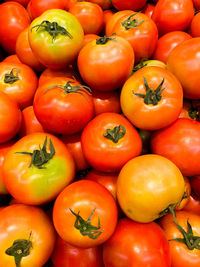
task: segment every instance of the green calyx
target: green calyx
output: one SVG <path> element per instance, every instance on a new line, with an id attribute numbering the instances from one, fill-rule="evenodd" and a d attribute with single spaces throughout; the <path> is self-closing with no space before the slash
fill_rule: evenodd
<path id="1" fill-rule="evenodd" d="M 46 136 L 42 149 L 39 145 L 39 150 L 35 150 L 31 153 L 32 152 L 15 152 L 18 154 L 22 154 L 29 155 L 33 158 L 31 158 L 31 162 L 29 166 L 30 168 L 33 165 L 39 169 L 43 169 L 46 167 L 42 166 L 49 161 L 53 157 L 55 153 L 55 149 L 51 140 L 51 138 L 49 138 L 49 144 L 50 152 L 47 152 L 47 138 Z"/>
<path id="2" fill-rule="evenodd" d="M 111 40 L 112 41 L 116 41 L 116 39 L 115 38 L 111 38 L 111 36 L 116 35 L 116 33 L 112 33 L 112 34 L 108 36 L 104 35 L 104 36 L 97 39 L 96 40 L 96 44 L 99 45 L 103 45 L 107 43 L 107 42 Z"/>
<path id="3" fill-rule="evenodd" d="M 194 106 L 191 100 L 191 105 L 188 111 L 189 117 L 194 120 L 199 121 L 199 111 L 198 107 Z"/>
<path id="4" fill-rule="evenodd" d="M 133 94 L 139 97 L 144 98 L 144 103 L 148 105 L 150 104 L 153 105 L 157 105 L 160 100 L 162 99 L 162 95 L 161 94 L 162 92 L 165 88 L 162 89 L 162 86 L 164 82 L 164 77 L 162 80 L 160 84 L 156 89 L 157 90 L 151 90 L 151 89 L 148 84 L 145 77 L 143 77 L 144 81 L 145 88 L 146 90 L 146 94 L 142 94 L 136 93 L 132 90 Z"/>
<path id="5" fill-rule="evenodd" d="M 28 256 L 30 254 L 30 250 L 32 247 L 32 242 L 30 240 L 31 236 L 31 232 L 28 239 L 29 240 L 23 239 L 19 239 L 14 241 L 11 247 L 8 248 L 5 252 L 7 255 L 12 256 L 14 257 L 15 261 L 15 263 L 16 267 L 20 267 L 20 265 L 22 258 Z"/>
<path id="6" fill-rule="evenodd" d="M 115 127 L 111 129 L 107 129 L 106 131 L 107 132 L 103 134 L 104 137 L 111 140 L 112 142 L 117 143 L 118 143 L 119 140 L 125 135 L 126 131 L 125 127 L 124 126 L 120 124 L 119 126 L 115 126 Z"/>
<path id="7" fill-rule="evenodd" d="M 131 74 L 132 75 L 139 70 L 148 65 L 147 64 L 145 61 L 149 60 L 145 58 L 144 58 L 139 62 L 141 63 L 139 63 L 135 66 L 134 67 Z"/>
<path id="8" fill-rule="evenodd" d="M 133 17 L 137 15 L 137 13 L 135 13 L 131 15 L 125 20 L 121 23 L 123 27 L 125 27 L 126 30 L 128 30 L 132 28 L 135 28 L 140 25 L 144 22 L 144 20 L 140 21 L 137 19 L 136 18 L 132 19 Z"/>
<path id="9" fill-rule="evenodd" d="M 73 37 L 64 27 L 60 26 L 59 26 L 57 22 L 50 22 L 46 20 L 45 20 L 41 22 L 41 24 L 36 25 L 31 28 L 31 32 L 33 28 L 37 28 L 36 30 L 37 32 L 40 28 L 41 29 L 48 32 L 52 37 L 52 43 L 56 37 L 60 34 L 60 35 L 64 35 L 70 38 L 71 40 Z"/>
<path id="10" fill-rule="evenodd" d="M 85 220 L 79 215 L 80 211 L 77 213 L 76 213 L 70 209 L 71 212 L 76 218 L 74 226 L 76 229 L 80 231 L 80 232 L 83 236 L 87 236 L 92 239 L 96 239 L 102 234 L 103 230 L 98 230 L 101 228 L 99 216 L 98 219 L 98 226 L 94 226 L 91 224 L 91 220 L 93 215 L 95 211 L 95 209 L 92 211 L 87 221 Z"/>
<path id="11" fill-rule="evenodd" d="M 12 84 L 19 80 L 18 73 L 18 69 L 16 68 L 11 68 L 13 69 L 9 72 L 11 73 L 6 73 L 4 77 L 4 83 Z M 15 74 L 14 72 L 15 69 Z"/>

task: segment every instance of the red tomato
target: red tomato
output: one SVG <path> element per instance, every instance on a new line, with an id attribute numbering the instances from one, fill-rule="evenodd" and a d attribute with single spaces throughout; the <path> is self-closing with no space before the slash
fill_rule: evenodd
<path id="1" fill-rule="evenodd" d="M 88 0 L 88 2 L 90 2 L 98 4 L 100 6 L 102 7 L 100 8 L 107 9 L 108 9 L 112 7 L 112 3 L 111 2 L 113 1 L 109 0 Z"/>
<path id="2" fill-rule="evenodd" d="M 1 262 L 1 266 L 16 266 L 16 267 L 20 266 L 41 267 L 47 262 L 53 251 L 55 245 L 56 237 L 55 231 L 53 227 L 52 223 L 48 217 L 45 213 L 41 208 L 19 204 L 14 205 L 3 208 L 0 212 L 0 240 Z"/>
<path id="3" fill-rule="evenodd" d="M 174 123 L 167 127 L 158 131 L 154 132 L 151 137 L 151 148 L 153 153 L 161 155 L 169 159 L 177 165 L 177 166 L 185 176 L 190 176 L 199 175 L 200 171 L 200 165 L 198 160 L 200 156 L 200 123 L 196 121 L 190 119 L 178 118 Z"/>
<path id="4" fill-rule="evenodd" d="M 15 0 L 15 2 L 17 2 L 24 6 L 25 8 L 30 0 Z M 8 2 L 12 1 L 14 0 L 5 0 L 3 1 Z"/>
<path id="5" fill-rule="evenodd" d="M 92 118 L 94 114 L 94 106 L 92 97 L 89 90 L 76 81 L 72 79 L 63 77 L 59 77 L 53 78 L 49 82 L 42 86 L 38 88 L 34 98 L 34 102 L 33 105 L 35 114 L 38 120 L 46 130 L 54 133 L 65 134 L 72 134 L 80 132 L 85 126 Z"/>
<path id="6" fill-rule="evenodd" d="M 81 141 L 81 135 L 79 132 L 78 134 L 61 136 L 60 138 L 66 146 L 72 155 L 75 162 L 76 168 L 77 171 L 86 169 L 90 167 L 87 161 L 86 160 L 82 150 Z"/>
<path id="7" fill-rule="evenodd" d="M 103 17 L 103 12 L 102 8 L 98 5 L 90 2 L 82 1 L 83 2 L 78 2 L 73 5 L 69 10 L 70 13 L 76 17 L 82 26 L 85 34 L 99 34 L 102 29 L 104 24 Z"/>
<path id="8" fill-rule="evenodd" d="M 33 70 L 28 66 L 24 64 L 1 62 L 0 65 L 0 90 L 8 95 L 12 98 L 18 103 L 20 108 L 24 108 L 32 104 L 34 95 L 37 88 L 38 81 L 37 76 Z"/>
<path id="9" fill-rule="evenodd" d="M 17 63 L 22 63 L 16 54 L 12 54 L 14 55 L 7 56 L 2 62 Z"/>
<path id="10" fill-rule="evenodd" d="M 192 37 L 200 37 L 200 13 L 197 13 L 193 18 L 190 25 L 190 29 L 189 31 Z"/>
<path id="11" fill-rule="evenodd" d="M 158 28 L 159 34 L 162 35 L 168 32 L 175 31 L 182 31 L 186 30 L 189 26 L 194 15 L 194 9 L 192 0 L 159 0 L 156 5 L 153 12 L 152 17 Z"/>
<path id="12" fill-rule="evenodd" d="M 83 46 L 90 42 L 91 41 L 95 40 L 100 38 L 101 37 L 95 34 L 85 34 L 84 37 L 84 41 Z"/>
<path id="13" fill-rule="evenodd" d="M 42 126 L 37 119 L 34 112 L 33 107 L 34 106 L 29 106 L 22 110 L 22 120 L 21 127 L 18 134 L 19 134 L 20 137 L 22 137 L 35 132 L 44 132 L 44 130 Z"/>
<path id="14" fill-rule="evenodd" d="M 100 91 L 111 91 L 121 87 L 125 81 L 131 73 L 134 63 L 134 53 L 132 48 L 128 41 L 118 36 L 108 37 L 104 36 L 94 41 L 90 42 L 85 46 L 81 50 L 78 56 L 78 67 L 80 74 L 82 78 L 90 87 Z"/>
<path id="15" fill-rule="evenodd" d="M 9 53 L 13 54 L 15 53 L 15 49 L 16 41 L 18 36 L 24 29 L 28 27 L 30 23 L 30 19 L 27 12 L 24 7 L 20 4 L 16 2 L 12 1 L 13 2 L 8 2 L 1 4 L 0 5 L 0 15 L 1 13 L 0 20 L 0 43 L 3 48 Z"/>
<path id="16" fill-rule="evenodd" d="M 193 120 L 200 121 L 200 102 L 196 100 L 191 101 L 184 99 L 183 103 L 183 107 L 179 116 L 179 118 L 188 118 Z"/>
<path id="17" fill-rule="evenodd" d="M 192 38 L 188 33 L 181 31 L 173 31 L 163 35 L 163 36 L 158 39 L 157 45 L 153 55 L 153 59 L 155 59 L 163 61 L 165 63 L 167 63 L 167 59 L 171 51 L 178 45 L 184 41 Z"/>
<path id="18" fill-rule="evenodd" d="M 140 154 L 142 147 L 142 142 L 140 137 L 137 131 L 131 123 L 123 116 L 116 113 L 102 113 L 89 122 L 82 132 L 81 141 L 84 154 L 87 160 L 92 167 L 97 170 L 105 172 L 115 172 L 119 171 L 126 162 L 132 158 L 137 156 Z"/>
<path id="19" fill-rule="evenodd" d="M 103 13 L 104 27 L 108 22 L 108 21 L 112 16 L 114 13 L 114 11 L 113 11 L 109 9 L 110 10 L 104 10 Z"/>
<path id="20" fill-rule="evenodd" d="M 122 0 L 124 1 L 118 0 L 112 0 L 112 5 L 118 10 L 132 10 L 137 11 L 141 10 L 144 6 L 146 4 L 147 0 Z"/>
<path id="21" fill-rule="evenodd" d="M 2 143 L 6 142 L 10 140 L 16 135 L 19 130 L 21 126 L 22 117 L 21 112 L 16 102 L 12 99 L 6 94 L 1 91 L 0 92 L 0 143 Z"/>
<path id="22" fill-rule="evenodd" d="M 104 244 L 103 249 L 103 258 L 105 267 L 126 267 L 130 266 L 145 267 L 159 267 L 161 266 L 166 267 L 170 267 L 171 265 L 169 246 L 168 242 L 163 231 L 157 224 L 153 222 L 144 224 L 135 222 L 129 219 L 124 218 L 119 221 L 116 229 L 114 233 L 110 239 Z"/>
<path id="23" fill-rule="evenodd" d="M 104 267 L 103 265 L 102 252 L 101 247 L 98 246 L 96 247 L 86 249 L 73 246 L 69 244 L 58 236 L 57 239 L 55 247 L 53 253 L 51 257 L 53 263 L 55 267 L 80 267 L 81 263 L 81 267 Z"/>
<path id="24" fill-rule="evenodd" d="M 200 175 L 196 175 L 198 176 L 194 176 L 190 177 L 190 183 L 193 191 L 200 200 Z"/>
<path id="25" fill-rule="evenodd" d="M 190 212 L 195 213 L 198 215 L 200 215 L 200 198 L 194 194 L 194 192 L 192 192 L 192 193 L 189 197 L 189 199 L 185 206 L 184 206 L 183 210 L 186 211 Z"/>
<path id="26" fill-rule="evenodd" d="M 200 0 L 192 0 L 195 8 L 198 12 L 200 9 Z"/>
<path id="27" fill-rule="evenodd" d="M 110 238 L 114 231 L 117 223 L 117 208 L 116 203 L 110 192 L 101 185 L 95 182 L 87 180 L 84 180 L 75 182 L 68 186 L 60 193 L 55 202 L 53 212 L 53 220 L 55 228 L 61 238 L 72 245 L 83 248 L 90 248 L 101 244 Z"/>
<path id="28" fill-rule="evenodd" d="M 142 13 L 143 13 L 149 17 L 151 18 L 153 13 L 154 7 L 155 9 L 155 4 L 149 3 L 147 4 L 146 4 L 142 11 Z"/>

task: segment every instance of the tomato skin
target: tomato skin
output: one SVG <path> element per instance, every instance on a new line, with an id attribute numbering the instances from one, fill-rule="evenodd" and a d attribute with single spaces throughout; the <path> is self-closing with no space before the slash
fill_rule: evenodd
<path id="1" fill-rule="evenodd" d="M 29 266 L 30 267 L 42 267 L 46 263 L 50 256 L 53 250 L 55 243 L 56 239 L 56 235 L 52 223 L 48 217 L 45 213 L 41 208 L 19 204 L 6 207 L 0 211 L 0 244 L 1 262 L 2 266 L 15 267 L 14 257 L 6 254 L 5 251 L 12 245 L 15 240 L 20 239 L 28 239 L 31 232 L 30 240 L 33 245 L 29 255 L 22 258 L 21 263 L 21 267 Z"/>
<path id="2" fill-rule="evenodd" d="M 1 62 L 0 65 L 0 90 L 5 93 L 7 94 L 16 101 L 21 109 L 32 104 L 34 95 L 37 88 L 38 80 L 36 73 L 28 66 L 25 64 L 9 63 L 5 62 Z M 5 75 L 10 73 L 13 69 L 14 76 L 18 76 L 18 80 L 13 83 L 10 84 L 9 82 L 5 81 Z"/>
<path id="3" fill-rule="evenodd" d="M 106 10 L 112 7 L 112 3 L 111 2 L 113 1 L 109 0 L 88 0 L 88 2 L 91 2 L 99 5 L 100 6 L 102 7 L 100 8 L 106 9 Z"/>
<path id="4" fill-rule="evenodd" d="M 195 8 L 197 11 L 200 10 L 200 0 L 192 0 L 193 2 L 193 4 Z"/>
<path id="5" fill-rule="evenodd" d="M 14 54 L 15 53 L 15 49 L 16 41 L 18 36 L 23 30 L 29 26 L 30 22 L 30 20 L 28 14 L 25 9 L 22 5 L 16 2 L 12 1 L 13 2 L 7 2 L 0 5 L 0 15 L 1 13 L 0 22 L 1 27 L 0 30 L 0 43 L 3 48 L 10 54 Z"/>
<path id="6" fill-rule="evenodd" d="M 152 18 L 153 11 L 155 7 L 155 4 L 149 3 L 145 5 L 142 11 L 142 13 L 143 13 L 149 17 L 150 18 Z"/>
<path id="7" fill-rule="evenodd" d="M 165 63 L 167 63 L 167 60 L 170 53 L 175 47 L 184 41 L 193 38 L 188 33 L 181 31 L 173 31 L 163 35 L 163 36 L 158 39 L 157 45 L 152 58 L 163 61 Z"/>
<path id="8" fill-rule="evenodd" d="M 199 199 L 200 197 L 200 176 L 198 175 L 196 176 L 194 176 L 190 177 L 190 183 L 193 191 L 196 195 L 196 197 L 197 195 Z"/>
<path id="9" fill-rule="evenodd" d="M 200 121 L 200 102 L 197 100 L 190 100 L 184 99 L 183 103 L 183 107 L 181 112 L 179 116 L 179 118 L 185 118 L 192 119 L 198 121 Z"/>
<path id="10" fill-rule="evenodd" d="M 168 32 L 175 31 L 182 31 L 186 30 L 189 26 L 194 15 L 194 8 L 192 0 L 159 0 L 156 5 L 153 12 L 152 17 L 158 28 L 159 34 L 162 35 Z"/>
<path id="11" fill-rule="evenodd" d="M 55 247 L 53 253 L 51 257 L 53 263 L 55 267 L 71 267 L 71 266 L 75 267 L 79 267 L 81 262 L 82 266 L 83 267 L 103 267 L 102 252 L 102 250 L 100 246 L 86 249 L 73 246 L 63 240 L 58 236 L 57 239 Z"/>
<path id="12" fill-rule="evenodd" d="M 118 10 L 132 10 L 137 11 L 141 10 L 144 5 L 146 4 L 147 0 L 122 0 L 124 1 L 116 0 L 112 0 L 112 5 Z"/>
<path id="13" fill-rule="evenodd" d="M 5 58 L 2 62 L 16 63 L 20 63 L 21 64 L 22 63 L 16 54 L 12 54 L 14 55 L 10 55 Z"/>
<path id="14" fill-rule="evenodd" d="M 200 263 L 200 250 L 197 249 L 189 250 L 186 245 L 180 242 L 176 241 L 169 241 L 170 250 L 171 254 L 172 262 L 172 267 L 198 267 Z M 195 236 L 200 236 L 200 216 L 197 215 L 189 212 L 183 211 L 177 211 L 176 213 L 176 217 L 177 221 L 182 228 L 186 231 L 187 231 L 187 221 L 188 219 L 192 227 L 193 232 Z M 174 222 L 171 214 L 167 214 L 167 215 L 161 218 L 159 222 L 159 223 L 163 229 L 168 240 L 170 239 L 179 238 L 183 238 L 183 236 L 178 228 L 175 224 Z"/>
<path id="15" fill-rule="evenodd" d="M 81 76 L 84 81 L 93 89 L 101 91 L 111 91 L 121 87 L 131 73 L 134 62 L 134 52 L 131 46 L 127 41 L 122 38 L 118 36 L 113 36 L 113 40 L 109 40 L 104 44 L 97 44 L 95 40 L 89 43 L 82 48 L 78 56 L 78 68 Z"/>
<path id="16" fill-rule="evenodd" d="M 82 180 L 73 183 L 65 188 L 59 195 L 56 200 L 54 205 L 53 214 L 53 220 L 55 228 L 61 238 L 67 242 L 75 246 L 83 248 L 88 248 L 92 247 L 97 246 L 105 242 L 113 233 L 117 223 L 117 208 L 116 203 L 113 197 L 109 191 L 103 186 L 95 182 L 87 180 Z M 76 213 L 80 211 L 80 216 L 85 220 L 87 220 L 92 211 L 95 209 L 92 217 L 91 224 L 96 226 L 98 223 L 98 216 L 100 221 L 100 230 L 104 229 L 97 239 L 92 239 L 86 235 L 84 237 L 79 230 L 74 227 L 74 224 L 77 218 L 71 213 L 70 209 Z"/>
<path id="17" fill-rule="evenodd" d="M 200 198 L 198 196 L 197 197 L 193 191 L 189 197 L 189 199 L 185 206 L 184 205 L 183 211 L 185 211 L 195 213 L 195 214 L 200 215 Z"/>
<path id="18" fill-rule="evenodd" d="M 121 107 L 124 114 L 131 122 L 132 124 L 141 129 L 146 130 L 154 130 L 159 129 L 165 127 L 169 125 L 177 119 L 180 113 L 182 108 L 183 98 L 183 90 L 181 85 L 177 78 L 171 73 L 167 70 L 163 68 L 155 66 L 151 66 L 149 67 L 145 67 L 136 72 L 127 80 L 122 88 L 120 98 Z M 140 97 L 134 94 L 146 94 L 146 90 L 144 82 L 144 76 L 151 89 L 155 91 L 164 79 L 163 87 L 160 88 L 165 88 L 161 94 L 161 99 L 155 105 L 151 104 L 147 104 L 144 102 L 144 98 Z"/>
<path id="19" fill-rule="evenodd" d="M 84 41 L 83 46 L 84 46 L 89 43 L 89 42 L 97 39 L 101 37 L 95 34 L 85 34 L 84 37 Z"/>
<path id="20" fill-rule="evenodd" d="M 16 102 L 12 99 L 6 94 L 4 92 L 0 91 L 0 143 L 2 143 L 6 142 L 10 140 L 16 135 L 19 130 L 21 126 L 22 117 L 21 112 Z"/>
<path id="21" fill-rule="evenodd" d="M 15 0 L 15 2 L 17 2 L 24 6 L 25 8 L 30 0 Z M 3 1 L 8 2 L 12 1 L 14 0 L 5 0 Z"/>
<path id="22" fill-rule="evenodd" d="M 63 77 L 52 78 L 51 81 L 42 86 L 38 88 L 34 98 L 34 102 L 33 105 L 35 114 L 38 120 L 44 128 L 48 131 L 65 135 L 66 134 L 74 134 L 80 132 L 85 126 L 92 118 L 94 114 L 94 106 L 93 102 L 92 97 L 88 92 L 84 91 L 80 83 L 72 79 Z M 66 86 L 67 82 L 72 82 L 71 86 L 80 86 L 80 90 L 76 92 L 71 92 L 67 93 L 62 89 L 57 86 L 58 85 Z M 47 91 L 47 89 L 54 86 L 54 88 L 52 88 Z"/>
<path id="23" fill-rule="evenodd" d="M 89 163 L 94 169 L 105 172 L 118 172 L 126 162 L 132 158 L 137 156 L 140 154 L 142 147 L 142 142 L 140 137 L 137 131 L 127 119 L 121 115 L 116 113 L 104 113 L 97 115 L 94 119 L 90 121 L 84 129 L 81 136 L 81 141 L 84 155 Z M 103 136 L 107 133 L 107 129 L 111 129 L 122 124 L 126 130 L 125 135 L 115 143 L 115 142 Z"/>
<path id="24" fill-rule="evenodd" d="M 176 164 L 182 173 L 182 174 L 186 176 L 190 176 L 199 175 L 200 171 L 200 167 L 198 163 L 198 159 L 200 155 L 200 123 L 191 119 L 179 118 L 174 123 L 167 127 L 158 131 L 154 132 L 151 137 L 151 149 L 152 153 L 161 155 L 169 159 Z"/>
<path id="25" fill-rule="evenodd" d="M 78 20 L 71 14 L 65 10 L 57 9 L 51 9 L 46 11 L 40 16 L 33 20 L 29 28 L 29 38 L 30 46 L 38 59 L 43 65 L 49 68 L 56 69 L 63 68 L 72 63 L 76 59 L 77 55 L 83 44 L 83 37 L 84 35 L 82 27 Z M 55 40 L 51 39 L 54 38 L 45 30 L 38 30 L 37 31 L 38 27 L 32 28 L 35 26 L 40 25 L 43 21 L 56 22 L 59 26 L 64 28 L 70 35 L 70 36 L 59 34 L 55 37 Z"/>
<path id="26" fill-rule="evenodd" d="M 143 267 L 159 267 L 161 266 L 166 267 L 170 267 L 171 260 L 170 257 L 169 245 L 167 240 L 162 229 L 154 222 L 144 224 L 135 222 L 129 219 L 125 218 L 119 221 L 115 231 L 111 238 L 104 244 L 103 249 L 103 258 L 105 267 L 125 267 L 129 266 L 134 267 L 138 266 Z"/>
<path id="27" fill-rule="evenodd" d="M 198 12 L 193 18 L 190 25 L 190 29 L 189 31 L 192 37 L 200 37 L 200 25 L 199 21 L 200 19 L 200 15 Z"/>
<path id="28" fill-rule="evenodd" d="M 74 179 L 75 169 L 73 158 L 63 143 L 56 137 L 47 133 L 40 133 L 38 132 L 25 136 L 15 143 L 6 155 L 3 167 L 3 176 L 4 182 L 10 194 L 17 200 L 24 204 L 39 205 L 50 201 L 56 198 L 63 188 L 67 185 Z M 55 151 L 55 155 L 45 164 L 43 169 L 40 169 L 33 165 L 30 167 L 31 155 L 17 154 L 15 153 L 25 151 L 32 152 L 36 149 L 39 149 L 39 145 L 43 146 L 46 137 L 48 138 L 47 143 L 47 148 L 49 151 L 49 138 L 51 138 Z"/>

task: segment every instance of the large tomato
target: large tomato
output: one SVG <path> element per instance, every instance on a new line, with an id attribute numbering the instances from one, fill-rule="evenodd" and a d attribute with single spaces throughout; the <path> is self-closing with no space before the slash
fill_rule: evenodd
<path id="1" fill-rule="evenodd" d="M 184 179 L 179 169 L 174 163 L 167 159 L 158 155 L 147 154 L 137 157 L 136 157 L 126 163 L 122 168 L 119 174 L 117 184 L 117 196 L 120 206 L 126 215 L 133 220 L 144 223 L 153 221 L 166 213 L 171 205 L 175 207 L 182 200 L 185 189 L 185 184 Z"/>
<path id="2" fill-rule="evenodd" d="M 9 53 L 15 54 L 15 49 L 16 41 L 18 36 L 24 29 L 28 27 L 30 23 L 30 19 L 26 10 L 22 5 L 16 2 L 12 1 L 6 3 L 0 4 L 0 15 L 1 13 L 0 20 L 0 26 L 1 24 L 0 31 L 0 43 L 3 48 Z"/>
<path id="3" fill-rule="evenodd" d="M 144 224 L 142 223 L 135 222 L 126 218 L 119 221 L 115 231 L 111 238 L 104 244 L 103 249 L 103 258 L 105 267 L 158 267 L 170 267 L 171 260 L 170 256 L 169 245 L 163 230 L 154 222 Z"/>
<path id="4" fill-rule="evenodd" d="M 197 13 L 193 18 L 190 25 L 190 33 L 192 37 L 200 37 L 200 13 Z"/>
<path id="5" fill-rule="evenodd" d="M 147 0 L 122 0 L 124 1 L 120 0 L 112 0 L 112 5 L 118 10 L 132 10 L 137 11 L 141 10 L 144 6 L 146 4 Z"/>
<path id="6" fill-rule="evenodd" d="M 62 189 L 72 181 L 74 177 L 74 168 L 75 170 L 74 162 L 71 155 L 63 143 L 55 136 L 45 133 L 33 133 L 22 138 L 13 145 L 6 155 L 3 166 L 3 177 L 5 185 L 9 192 L 14 198 L 22 203 L 36 205 L 51 201 L 60 193 Z"/>
<path id="7" fill-rule="evenodd" d="M 83 44 L 83 30 L 81 25 L 77 19 L 73 15 L 68 12 L 64 10 L 56 9 L 51 9 L 46 11 L 40 16 L 33 20 L 29 28 L 29 39 L 30 45 L 33 51 L 40 62 L 47 67 L 55 69 L 63 68 L 69 64 L 70 64 L 76 59 L 77 55 Z"/>
<path id="8" fill-rule="evenodd" d="M 90 42 L 82 48 L 78 56 L 78 68 L 82 78 L 90 87 L 100 91 L 111 91 L 121 87 L 131 73 L 134 63 L 134 53 L 132 48 L 130 44 L 124 39 L 118 36 L 113 36 L 107 37 L 105 36 Z"/>
<path id="9" fill-rule="evenodd" d="M 177 78 L 171 73 L 167 70 L 160 67 L 152 66 L 150 67 L 145 67 L 141 69 L 132 75 L 125 83 L 122 89 L 120 98 L 121 106 L 123 112 L 126 117 L 137 127 L 141 129 L 150 130 L 154 130 L 162 128 L 167 126 L 176 120 L 181 112 L 183 100 L 183 90 L 181 85 Z"/>
<path id="10" fill-rule="evenodd" d="M 142 142 L 138 132 L 130 122 L 123 116 L 119 114 L 115 113 L 102 113 L 89 122 L 82 132 L 81 141 L 84 155 L 91 166 L 95 169 L 106 172 L 115 172 L 119 171 L 126 162 L 132 158 L 139 155 L 141 151 L 142 147 Z"/>
<path id="11" fill-rule="evenodd" d="M 55 202 L 53 212 L 53 219 L 54 225 L 60 237 L 69 243 L 75 246 L 85 248 L 93 247 L 104 243 L 114 232 L 117 222 L 117 208 L 115 200 L 109 191 L 103 186 L 95 182 L 87 180 L 83 180 L 75 182 L 68 186 L 60 193 Z"/>
<path id="12" fill-rule="evenodd" d="M 20 204 L 10 206 L 3 208 L 0 212 L 0 246 L 1 264 L 2 266 L 17 267 L 23 267 L 27 266 L 32 267 L 42 267 L 48 260 L 54 248 L 56 237 L 55 231 L 53 227 L 52 223 L 48 217 L 42 209 L 38 207 L 29 206 Z"/>
<path id="13" fill-rule="evenodd" d="M 158 154 L 167 158 L 174 162 L 183 174 L 184 175 L 189 176 L 200 175 L 200 166 L 199 162 L 200 152 L 200 122 L 195 121 L 190 119 L 178 118 L 174 123 L 167 127 L 158 131 L 154 132 L 151 137 L 151 149 L 154 154 Z"/>
<path id="14" fill-rule="evenodd" d="M 200 80 L 199 70 L 200 68 L 200 59 L 199 55 L 200 51 L 200 37 L 196 37 L 185 41 L 173 49 L 169 55 L 167 62 L 167 68 L 178 78 L 181 83 L 183 87 L 184 92 L 184 96 L 185 98 L 194 99 L 199 99 L 200 97 L 200 86 L 199 88 Z"/>

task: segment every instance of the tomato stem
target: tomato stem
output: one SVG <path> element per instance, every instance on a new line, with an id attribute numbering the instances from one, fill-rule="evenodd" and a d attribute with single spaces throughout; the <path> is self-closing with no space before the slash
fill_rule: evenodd
<path id="1" fill-rule="evenodd" d="M 191 100 L 191 105 L 189 109 L 188 110 L 188 114 L 190 118 L 194 120 L 199 121 L 199 111 L 198 107 L 194 106 L 192 101 Z"/>
<path id="2" fill-rule="evenodd" d="M 115 38 L 111 38 L 111 36 L 115 35 L 117 33 L 112 33 L 112 34 L 108 36 L 104 35 L 104 36 L 97 39 L 96 38 L 96 43 L 97 45 L 101 45 L 106 44 L 108 41 L 113 40 L 111 41 L 116 41 L 116 39 Z"/>
<path id="3" fill-rule="evenodd" d="M 106 131 L 107 132 L 103 134 L 104 137 L 108 139 L 109 139 L 115 143 L 116 143 L 125 135 L 126 131 L 125 127 L 124 126 L 120 124 L 119 126 L 115 126 L 115 127 L 111 129 L 107 129 Z"/>
<path id="4" fill-rule="evenodd" d="M 137 13 L 135 13 L 131 15 L 125 20 L 121 23 L 123 27 L 125 27 L 126 30 L 128 30 L 132 28 L 134 28 L 142 24 L 145 20 L 143 20 L 139 22 L 139 21 L 140 20 L 136 19 L 131 20 L 131 18 L 137 15 Z"/>
<path id="5" fill-rule="evenodd" d="M 148 60 L 146 58 L 142 58 L 142 59 L 139 64 L 138 64 L 135 66 L 134 67 L 131 74 L 132 75 L 139 70 L 148 65 L 146 64 L 148 63 L 144 62 Z"/>
<path id="6" fill-rule="evenodd" d="M 9 72 L 11 73 L 6 73 L 4 77 L 4 82 L 7 83 L 12 84 L 17 81 L 19 80 L 18 73 L 18 69 L 16 68 L 11 68 L 13 69 Z M 16 70 L 16 72 L 14 75 L 14 70 Z"/>
<path id="7" fill-rule="evenodd" d="M 16 267 L 20 267 L 21 259 L 24 257 L 28 256 L 30 254 L 30 250 L 32 247 L 32 242 L 30 240 L 32 232 L 31 232 L 29 236 L 28 240 L 24 239 L 19 239 L 14 241 L 12 246 L 8 248 L 5 252 L 7 255 L 12 256 L 14 257 L 15 261 L 15 263 Z"/>

